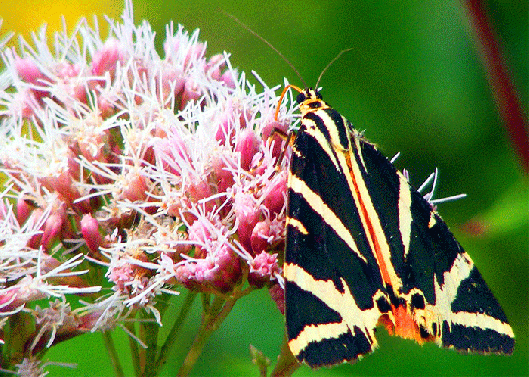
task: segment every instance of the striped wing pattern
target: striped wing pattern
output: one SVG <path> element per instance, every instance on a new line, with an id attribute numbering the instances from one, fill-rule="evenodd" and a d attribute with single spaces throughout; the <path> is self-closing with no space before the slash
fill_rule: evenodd
<path id="1" fill-rule="evenodd" d="M 445 347 L 466 351 L 511 353 L 514 346 L 514 335 L 501 308 L 470 259 L 432 207 L 373 145 L 368 142 L 336 111 L 327 105 L 316 91 L 307 89 L 298 96 L 302 116 L 301 127 L 295 138 L 288 184 L 287 240 L 284 267 L 287 334 L 291 351 L 298 359 L 314 368 L 355 360 L 376 348 L 375 327 L 384 324 L 392 334 L 422 342 L 431 341 Z"/>

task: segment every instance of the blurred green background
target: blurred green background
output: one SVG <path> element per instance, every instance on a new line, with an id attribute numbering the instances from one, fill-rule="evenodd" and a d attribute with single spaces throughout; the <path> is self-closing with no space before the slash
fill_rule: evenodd
<path id="1" fill-rule="evenodd" d="M 528 293 L 529 283 L 528 243 L 529 215 L 528 183 L 497 112 L 468 17 L 461 2 L 450 0 L 412 1 L 308 1 L 287 3 L 283 1 L 178 1 L 135 1 L 135 20 L 147 19 L 158 33 L 158 47 L 162 45 L 166 25 L 171 19 L 190 30 L 201 28 L 201 41 L 207 41 L 210 55 L 224 51 L 231 52 L 233 65 L 250 74 L 255 69 L 269 86 L 283 83 L 283 76 L 296 85 L 303 85 L 284 61 L 261 41 L 223 14 L 221 10 L 231 13 L 269 41 L 291 61 L 309 85 L 314 85 L 321 71 L 342 49 L 353 48 L 330 68 L 321 81 L 324 98 L 345 116 L 388 156 L 401 152 L 396 166 L 412 171 L 411 180 L 417 187 L 437 166 L 441 173 L 436 198 L 466 192 L 466 199 L 441 205 L 439 211 L 475 262 L 507 314 L 518 339 L 513 356 L 463 355 L 431 345 L 420 346 L 410 341 L 389 337 L 381 328 L 378 351 L 355 364 L 315 371 L 302 367 L 295 376 L 405 375 L 529 375 Z M 193 372 L 194 376 L 249 376 L 258 374 L 249 357 L 248 346 L 253 344 L 275 362 L 284 333 L 283 318 L 264 290 L 242 299 L 218 332 L 213 335 Z M 51 31 L 60 28 L 60 15 L 65 14 L 70 31 L 80 16 L 98 15 L 103 31 L 106 25 L 101 15 L 106 14 L 118 19 L 122 10 L 123 2 L 96 1 L 54 1 L 3 0 L 0 15 L 4 20 L 2 31 L 14 31 L 27 35 L 46 21 Z M 499 36 L 511 76 L 526 108 L 528 99 L 528 1 L 495 0 L 485 2 Z M 73 376 L 90 375 L 113 376 L 100 334 L 92 334 L 68 341 L 52 349 L 47 356 L 53 361 L 79 363 L 77 370 L 50 367 L 51 375 Z M 179 342 L 179 350 L 169 361 L 163 375 L 174 375 L 193 337 L 193 331 L 199 324 L 200 309 L 198 303 Z M 128 358 L 128 338 L 119 328 L 113 336 L 122 349 L 128 376 L 133 374 Z M 485 226 L 479 234 L 464 232 L 469 221 L 478 221 Z M 176 314 L 181 298 L 171 300 Z"/>

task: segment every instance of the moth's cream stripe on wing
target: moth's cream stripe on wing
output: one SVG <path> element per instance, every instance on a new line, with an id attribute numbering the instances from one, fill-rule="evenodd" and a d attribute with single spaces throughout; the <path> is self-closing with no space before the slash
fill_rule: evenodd
<path id="1" fill-rule="evenodd" d="M 455 312 L 452 311 L 452 304 L 457 297 L 458 291 L 461 284 L 468 279 L 472 271 L 475 267 L 468 254 L 463 252 L 459 254 L 454 262 L 450 271 L 445 272 L 443 277 L 444 283 L 441 287 L 434 278 L 436 300 L 435 305 L 427 305 L 426 310 L 432 313 L 436 313 L 437 318 L 436 322 L 439 324 L 439 328 L 442 329 L 441 323 L 446 320 L 449 324 L 458 324 L 469 328 L 476 327 L 482 329 L 490 329 L 510 337 L 514 337 L 513 331 L 509 324 L 505 323 L 498 319 L 482 313 L 463 312 L 465 311 Z M 442 334 L 440 332 L 438 342 L 441 342 Z"/>
<path id="2" fill-rule="evenodd" d="M 336 233 L 363 262 L 367 263 L 366 258 L 360 253 L 356 244 L 350 232 L 336 215 L 325 203 L 318 194 L 314 193 L 305 183 L 295 175 L 291 174 L 289 177 L 289 185 L 290 189 L 299 194 L 307 201 L 313 210 L 319 214 L 324 222 L 328 224 Z"/>
<path id="3" fill-rule="evenodd" d="M 359 142 L 359 141 L 362 137 L 362 136 L 357 130 L 353 129 L 351 130 L 350 131 L 350 138 L 353 140 L 355 140 L 356 145 L 360 145 Z M 367 167 L 364 160 L 363 155 L 362 153 L 359 153 L 358 156 L 360 160 L 362 166 L 368 175 L 369 173 Z"/>
<path id="4" fill-rule="evenodd" d="M 330 117 L 326 111 L 322 110 L 315 113 L 322 121 L 329 134 L 330 138 L 329 142 L 335 149 L 340 150 L 345 150 L 349 149 L 350 145 L 341 145 L 340 134 L 334 120 Z M 342 121 L 344 126 L 344 131 L 347 132 L 346 125 L 347 124 L 345 118 L 342 117 Z"/>
<path id="5" fill-rule="evenodd" d="M 301 233 L 305 235 L 309 234 L 308 233 L 307 229 L 305 227 L 300 221 L 296 219 L 291 217 L 287 217 L 286 222 L 286 226 L 290 225 L 291 226 L 298 230 Z"/>
<path id="6" fill-rule="evenodd" d="M 399 199 L 398 204 L 399 224 L 399 228 L 401 235 L 402 242 L 404 247 L 404 257 L 406 257 L 409 251 L 411 236 L 412 215 L 411 212 L 411 192 L 409 184 L 407 180 L 404 175 L 398 172 L 399 182 Z"/>
<path id="7" fill-rule="evenodd" d="M 332 323 L 306 326 L 295 339 L 291 339 L 288 343 L 291 351 L 294 355 L 298 355 L 312 342 L 318 342 L 327 339 L 338 339 L 341 335 L 349 332 L 349 328 L 346 323 L 343 321 L 339 323 Z"/>
<path id="8" fill-rule="evenodd" d="M 498 319 L 490 316 L 483 313 L 461 312 L 452 312 L 449 317 L 446 319 L 449 323 L 462 325 L 469 328 L 475 327 L 482 330 L 487 329 L 493 330 L 501 334 L 506 335 L 510 337 L 514 337 L 513 330 L 509 324 L 505 323 Z"/>
<path id="9" fill-rule="evenodd" d="M 449 318 L 451 311 L 451 306 L 457 295 L 460 284 L 468 278 L 474 266 L 472 261 L 466 252 L 464 252 L 459 254 L 452 265 L 451 269 L 443 274 L 444 285 L 440 286 L 437 279 L 434 279 L 434 284 L 436 301 L 435 306 L 440 308 L 438 309 L 443 311 L 443 318 Z"/>
<path id="10" fill-rule="evenodd" d="M 333 152 L 331 148 L 331 145 L 324 135 L 317 127 L 315 122 L 310 119 L 304 118 L 302 121 L 306 128 L 305 133 L 313 137 L 324 151 L 329 158 L 333 163 L 337 170 L 340 171 L 340 168 Z"/>
<path id="11" fill-rule="evenodd" d="M 352 294 L 346 281 L 342 278 L 340 278 L 343 289 L 343 293 L 338 290 L 332 280 L 320 280 L 316 279 L 297 264 L 291 263 L 285 263 L 284 268 L 284 276 L 286 280 L 295 284 L 300 288 L 310 293 L 321 300 L 324 304 L 341 315 L 343 321 L 351 331 L 356 326 L 367 335 L 365 336 L 373 342 L 372 348 L 376 346 L 376 340 L 374 336 L 374 331 L 381 314 L 375 304 L 372 309 L 361 310 L 358 306 Z M 294 341 L 295 348 L 290 348 L 295 355 L 294 350 L 303 350 L 310 341 L 312 341 L 317 334 L 309 325 L 304 329 Z M 322 338 L 333 338 L 345 333 L 345 328 L 341 327 L 331 327 L 331 336 L 326 336 Z"/>

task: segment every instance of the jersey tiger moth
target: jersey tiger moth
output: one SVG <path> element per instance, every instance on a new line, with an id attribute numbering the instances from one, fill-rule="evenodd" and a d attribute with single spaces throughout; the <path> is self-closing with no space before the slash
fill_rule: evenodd
<path id="1" fill-rule="evenodd" d="M 296 358 L 312 367 L 328 366 L 344 362 L 351 362 L 374 350 L 377 345 L 374 329 L 381 323 L 391 334 L 413 339 L 419 343 L 434 342 L 441 346 L 462 351 L 511 354 L 514 347 L 514 334 L 503 311 L 470 258 L 456 240 L 431 203 L 411 187 L 406 177 L 341 115 L 322 100 L 317 90 L 288 86 L 283 93 L 290 87 L 300 92 L 297 98 L 301 114 L 301 126 L 292 143 L 292 157 L 288 179 L 287 235 L 284 266 L 286 327 L 290 350 Z"/>

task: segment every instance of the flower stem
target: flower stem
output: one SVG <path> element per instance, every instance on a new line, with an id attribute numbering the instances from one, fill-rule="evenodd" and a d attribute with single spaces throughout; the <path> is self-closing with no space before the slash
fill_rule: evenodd
<path id="1" fill-rule="evenodd" d="M 145 353 L 144 376 L 148 377 L 155 376 L 154 371 L 153 371 L 156 360 L 158 348 L 158 336 L 160 327 L 159 327 L 158 323 L 152 321 L 152 318 L 149 317 L 146 312 L 142 312 L 142 316 L 145 322 L 141 323 L 143 330 L 143 338 L 147 346 Z"/>
<path id="2" fill-rule="evenodd" d="M 289 348 L 287 339 L 285 335 L 278 361 L 274 369 L 271 374 L 271 377 L 280 377 L 291 376 L 301 365 L 293 355 Z"/>
<path id="3" fill-rule="evenodd" d="M 113 340 L 109 331 L 105 331 L 102 335 L 103 335 L 103 339 L 111 360 L 116 377 L 124 377 L 123 369 L 119 361 L 119 359 Z"/>
<path id="4" fill-rule="evenodd" d="M 140 364 L 139 349 L 137 340 L 129 336 L 129 344 L 133 367 L 135 372 L 135 376 L 141 376 L 142 370 Z M 124 324 L 124 325 L 129 332 L 137 336 L 134 323 L 128 322 Z"/>
<path id="5" fill-rule="evenodd" d="M 465 4 L 468 10 L 474 31 L 480 43 L 480 50 L 483 64 L 488 74 L 488 78 L 500 115 L 509 134 L 514 148 L 517 153 L 525 173 L 529 173 L 529 134 L 526 114 L 524 114 L 523 105 L 515 86 L 511 79 L 509 72 L 510 71 L 503 53 L 501 44 L 493 27 L 490 16 L 487 13 L 486 2 L 482 0 L 465 0 Z"/>
<path id="6" fill-rule="evenodd" d="M 176 341 L 178 337 L 177 336 L 186 318 L 189 313 L 197 293 L 192 291 L 189 291 L 181 307 L 180 312 L 171 329 L 163 345 L 160 350 L 157 360 L 152 369 L 152 376 L 156 376 L 159 370 L 165 363 L 167 359 L 169 352 Z"/>
<path id="7" fill-rule="evenodd" d="M 240 296 L 236 296 L 226 300 L 220 297 L 216 297 L 206 313 L 205 312 L 201 326 L 189 351 L 180 369 L 175 376 L 182 377 L 187 376 L 192 369 L 201 353 L 207 341 L 214 331 L 218 329 L 220 325 L 229 313 Z"/>

